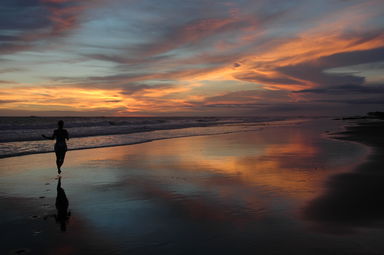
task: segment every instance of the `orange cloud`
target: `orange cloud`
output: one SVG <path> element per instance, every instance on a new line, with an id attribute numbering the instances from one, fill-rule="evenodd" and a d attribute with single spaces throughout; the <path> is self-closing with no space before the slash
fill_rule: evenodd
<path id="1" fill-rule="evenodd" d="M 319 25 L 308 30 L 300 33 L 293 38 L 268 42 L 273 45 L 267 49 L 257 54 L 245 57 L 236 61 L 241 64 L 234 71 L 234 77 L 252 82 L 258 82 L 268 88 L 273 88 L 289 90 L 295 90 L 302 89 L 303 86 L 310 87 L 320 85 L 309 80 L 304 80 L 297 77 L 290 76 L 276 70 L 281 67 L 296 65 L 301 63 L 314 62 L 323 57 L 341 53 L 373 49 L 383 47 L 384 33 L 377 34 L 374 36 L 366 34 L 366 27 L 355 26 L 352 34 L 348 35 L 344 32 L 350 30 L 351 24 L 364 24 L 370 17 L 370 13 L 364 13 L 359 9 L 370 3 L 364 3 L 332 15 L 329 17 L 325 16 L 319 23 Z M 290 82 L 284 83 L 284 79 Z"/>
<path id="2" fill-rule="evenodd" d="M 181 87 L 157 88 L 156 87 L 146 88 L 136 93 L 130 94 L 125 93 L 123 89 L 94 89 L 74 87 L 58 87 L 46 86 L 44 87 L 29 87 L 5 88 L 0 88 L 0 109 L 35 110 L 41 110 L 48 107 L 51 110 L 63 110 L 63 109 L 76 111 L 93 110 L 116 110 L 119 114 L 130 113 L 145 111 L 154 111 L 163 112 L 177 109 L 182 106 L 188 106 L 189 104 L 186 99 L 177 98 L 178 93 L 187 92 L 188 88 Z"/>

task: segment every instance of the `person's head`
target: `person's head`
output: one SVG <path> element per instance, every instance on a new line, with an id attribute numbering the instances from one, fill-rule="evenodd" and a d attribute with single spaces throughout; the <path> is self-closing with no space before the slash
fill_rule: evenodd
<path id="1" fill-rule="evenodd" d="M 61 130 L 62 129 L 64 125 L 64 121 L 63 120 L 59 120 L 58 122 L 58 126 Z"/>

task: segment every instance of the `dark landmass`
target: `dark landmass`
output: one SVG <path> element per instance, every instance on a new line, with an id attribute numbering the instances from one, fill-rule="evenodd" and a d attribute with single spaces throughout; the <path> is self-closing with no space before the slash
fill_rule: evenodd
<path id="1" fill-rule="evenodd" d="M 362 116 L 351 116 L 339 118 L 335 119 L 337 120 L 353 120 L 370 119 L 375 119 L 384 120 L 384 112 L 377 111 L 375 112 L 368 112 L 366 115 Z"/>

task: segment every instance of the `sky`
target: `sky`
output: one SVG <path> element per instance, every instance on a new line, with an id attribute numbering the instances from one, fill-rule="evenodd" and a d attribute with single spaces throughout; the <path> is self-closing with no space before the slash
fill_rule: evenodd
<path id="1" fill-rule="evenodd" d="M 0 6 L 0 116 L 7 116 L 254 116 L 305 116 L 361 114 L 368 112 L 384 110 L 384 0 L 232 0 L 2 0 Z"/>

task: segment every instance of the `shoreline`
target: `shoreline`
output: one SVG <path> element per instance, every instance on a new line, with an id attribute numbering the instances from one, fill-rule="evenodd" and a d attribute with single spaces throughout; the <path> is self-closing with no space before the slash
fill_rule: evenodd
<path id="1" fill-rule="evenodd" d="M 107 123 L 97 123 L 93 126 L 86 122 L 82 125 L 76 124 L 71 125 L 70 120 L 64 120 L 70 123 L 66 128 L 73 131 L 71 133 L 73 138 L 80 138 L 100 136 L 126 135 L 144 132 L 174 130 L 189 128 L 195 128 L 214 127 L 226 125 L 240 125 L 246 123 L 256 125 L 266 123 L 281 122 L 299 119 L 312 119 L 310 118 L 287 118 L 277 117 L 269 119 L 262 117 L 257 118 L 255 117 L 215 117 L 200 118 L 198 117 L 179 117 L 175 118 L 171 117 L 166 117 L 164 118 L 158 118 L 160 122 L 146 123 L 147 119 L 151 120 L 151 118 L 143 118 L 143 123 L 124 123 L 124 119 L 125 118 L 119 118 L 123 123 L 115 123 L 103 118 L 100 119 Z M 39 126 L 34 129 L 27 126 L 18 127 L 16 130 L 24 130 L 29 132 L 29 136 L 23 137 L 25 136 L 14 137 L 14 134 L 10 134 L 13 139 L 1 137 L 0 142 L 2 143 L 30 141 L 31 142 L 40 140 L 40 135 L 34 135 L 41 132 L 50 132 L 57 127 L 52 122 L 48 125 L 46 122 L 46 126 Z M 171 121 L 176 119 L 185 120 L 195 120 L 195 122 L 168 123 L 167 120 Z M 6 129 L 0 126 L 3 133 L 13 129 L 9 126 Z M 91 117 L 82 117 L 78 119 L 85 121 L 90 119 L 94 119 Z M 86 130 L 79 130 L 83 128 L 89 128 Z M 60 119 L 60 117 L 55 117 L 56 119 Z"/>
<path id="2" fill-rule="evenodd" d="M 157 141 L 182 138 L 194 137 L 205 136 L 209 136 L 222 135 L 236 133 L 242 133 L 258 131 L 256 128 L 255 130 L 251 130 L 237 131 L 218 133 L 210 134 L 205 134 L 189 135 L 172 137 L 153 139 L 135 142 L 126 144 L 108 145 L 83 148 L 79 148 L 69 149 L 66 151 L 79 151 L 92 149 L 105 148 L 110 148 L 117 147 L 134 145 L 153 142 Z M 17 154 L 8 155 L 2 156 L 4 155 L 0 155 L 0 159 L 18 157 L 30 155 L 43 154 L 53 153 L 55 151 L 53 150 L 49 151 L 39 152 L 29 152 Z M 54 144 L 51 145 L 54 146 Z"/>

